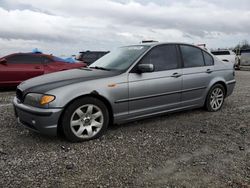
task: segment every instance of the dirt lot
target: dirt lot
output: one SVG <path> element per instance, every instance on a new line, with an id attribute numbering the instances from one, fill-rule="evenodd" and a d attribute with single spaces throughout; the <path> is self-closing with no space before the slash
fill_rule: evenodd
<path id="1" fill-rule="evenodd" d="M 250 187 L 250 72 L 241 71 L 236 73 L 237 84 L 233 95 L 226 99 L 223 110 L 216 113 L 210 113 L 200 109 L 172 114 L 118 126 L 112 126 L 102 138 L 88 142 L 75 144 L 69 143 L 62 138 L 50 138 L 29 132 L 16 123 L 10 102 L 14 96 L 14 92 L 0 92 L 0 187 L 129 187 Z"/>

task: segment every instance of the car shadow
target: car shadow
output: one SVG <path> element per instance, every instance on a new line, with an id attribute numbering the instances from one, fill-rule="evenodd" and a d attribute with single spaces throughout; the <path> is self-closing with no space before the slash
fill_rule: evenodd
<path id="1" fill-rule="evenodd" d="M 112 131 L 115 130 L 126 127 L 138 126 L 138 127 L 142 126 L 146 123 L 149 124 L 153 124 L 157 121 L 163 120 L 167 120 L 169 118 L 180 118 L 178 117 L 185 115 L 183 116 L 187 116 L 190 114 L 196 113 L 207 112 L 201 108 L 196 108 L 198 109 L 183 110 L 185 111 L 169 112 L 164 114 L 156 115 L 148 117 L 143 118 L 143 119 L 132 121 L 126 122 L 128 123 L 115 124 L 111 124 L 108 129 Z"/>

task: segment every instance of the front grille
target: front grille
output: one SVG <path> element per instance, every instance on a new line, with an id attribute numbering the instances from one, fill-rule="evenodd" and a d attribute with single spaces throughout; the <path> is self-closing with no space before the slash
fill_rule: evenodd
<path id="1" fill-rule="evenodd" d="M 23 102 L 24 98 L 22 91 L 19 89 L 17 89 L 16 92 L 16 96 L 19 102 Z"/>

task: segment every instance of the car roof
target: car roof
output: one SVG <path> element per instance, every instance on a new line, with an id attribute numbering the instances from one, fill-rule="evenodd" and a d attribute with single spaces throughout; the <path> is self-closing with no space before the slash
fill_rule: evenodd
<path id="1" fill-rule="evenodd" d="M 40 53 L 26 52 L 17 52 L 19 53 L 14 53 L 9 55 L 38 55 L 49 56 L 51 55 Z"/>
<path id="2" fill-rule="evenodd" d="M 148 46 L 150 48 L 161 45 L 168 44 L 183 45 L 187 45 L 195 47 L 201 49 L 201 50 L 206 52 L 211 55 L 213 55 L 208 49 L 198 46 L 197 45 L 183 42 L 149 42 L 145 43 L 141 43 L 132 45 L 123 46 L 123 47 L 138 46 Z"/>
<path id="3" fill-rule="evenodd" d="M 160 45 L 169 44 L 178 44 L 185 45 L 189 45 L 200 48 L 200 49 L 204 49 L 194 44 L 187 43 L 183 42 L 145 42 L 147 43 L 142 43 L 131 45 L 127 45 L 130 46 L 139 46 L 137 45 L 142 46 L 147 46 L 152 47 Z"/>
<path id="4" fill-rule="evenodd" d="M 54 56 L 52 55 L 40 53 L 26 52 L 17 52 L 19 53 L 14 53 L 4 56 L 5 57 L 9 57 L 15 55 L 27 55 L 42 56 L 51 58 Z"/>

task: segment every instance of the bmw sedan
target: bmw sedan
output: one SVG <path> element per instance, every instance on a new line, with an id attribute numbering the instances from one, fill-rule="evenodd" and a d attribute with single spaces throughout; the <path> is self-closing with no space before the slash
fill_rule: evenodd
<path id="1" fill-rule="evenodd" d="M 170 112 L 203 107 L 210 112 L 215 112 L 220 110 L 226 97 L 232 94 L 235 85 L 234 70 L 233 65 L 221 61 L 208 52 L 194 45 L 179 43 L 146 43 L 144 44 L 121 47 L 98 60 L 89 67 L 59 72 L 37 77 L 26 81 L 22 83 L 17 87 L 16 96 L 13 101 L 16 116 L 19 122 L 29 129 L 38 132 L 49 135 L 57 135 L 58 132 L 63 132 L 66 138 L 70 141 L 75 142 L 84 141 L 100 137 L 107 129 L 108 125 L 115 123 L 123 123 Z"/>

